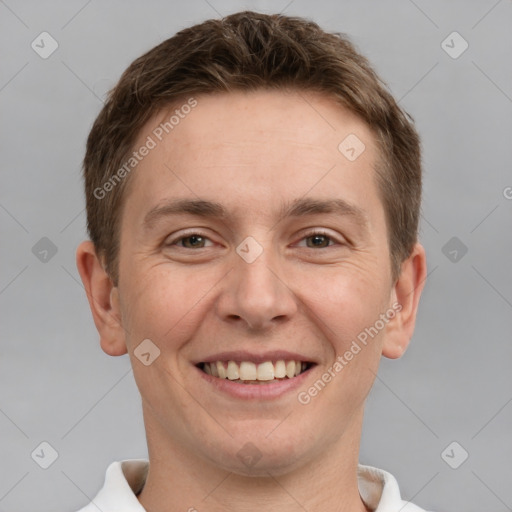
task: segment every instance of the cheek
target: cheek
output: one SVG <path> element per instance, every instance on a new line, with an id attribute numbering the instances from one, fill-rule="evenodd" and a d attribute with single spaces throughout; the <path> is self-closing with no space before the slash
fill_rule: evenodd
<path id="1" fill-rule="evenodd" d="M 162 264 L 145 272 L 140 272 L 139 278 L 133 280 L 127 291 L 128 298 L 123 316 L 130 341 L 132 347 L 143 339 L 148 338 L 154 341 L 162 351 L 169 350 L 178 347 L 181 340 L 185 341 L 192 336 L 203 311 L 204 306 L 208 301 L 212 286 L 212 276 L 207 276 L 199 270 L 193 274 L 179 269 L 170 270 L 170 265 Z"/>
<path id="2" fill-rule="evenodd" d="M 307 278 L 301 278 L 302 284 L 297 288 L 302 290 L 302 300 L 310 311 L 311 318 L 318 326 L 334 348 L 337 353 L 343 353 L 364 329 L 374 324 L 385 310 L 387 303 L 388 294 L 383 280 L 379 280 L 377 273 L 347 266 L 338 268 L 331 268 L 326 271 L 309 274 Z"/>
<path id="3" fill-rule="evenodd" d="M 323 369 L 324 373 L 310 388 L 302 390 L 310 399 L 310 417 L 328 419 L 328 423 L 333 426 L 331 433 L 334 437 L 353 413 L 361 407 L 371 388 L 379 366 L 384 329 L 371 330 L 387 307 L 385 299 L 387 291 L 384 283 L 363 272 L 344 273 L 339 271 L 315 280 L 318 286 L 303 298 L 308 307 L 311 320 L 320 331 L 330 354 Z"/>
<path id="4" fill-rule="evenodd" d="M 193 338 L 205 316 L 204 308 L 209 307 L 208 300 L 212 285 L 209 279 L 200 272 L 192 276 L 176 269 L 172 270 L 168 264 L 160 264 L 150 269 L 139 270 L 138 275 L 132 274 L 132 279 L 125 290 L 124 325 L 127 332 L 127 343 L 136 382 L 143 399 L 156 415 L 164 414 L 169 410 L 185 410 L 189 405 L 180 390 L 184 387 L 183 374 L 178 363 L 179 357 L 187 343 Z M 170 407 L 161 409 L 161 396 L 166 396 Z M 145 364 L 141 354 L 151 354 Z M 154 345 L 148 344 L 148 338 Z"/>

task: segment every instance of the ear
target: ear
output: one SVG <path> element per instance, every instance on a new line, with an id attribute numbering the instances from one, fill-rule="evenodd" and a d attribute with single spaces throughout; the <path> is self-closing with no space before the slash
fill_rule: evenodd
<path id="1" fill-rule="evenodd" d="M 395 317 L 391 319 L 387 325 L 386 332 L 386 337 L 384 341 L 382 353 L 384 356 L 392 359 L 401 357 L 407 348 L 413 334 L 419 301 L 424 285 L 427 273 L 425 250 L 421 244 L 417 243 L 414 247 L 410 256 L 402 263 L 400 275 L 397 280 L 392 291 L 392 303 L 396 304 L 393 308 L 396 312 Z"/>
<path id="2" fill-rule="evenodd" d="M 127 353 L 124 329 L 122 325 L 119 298 L 119 291 L 105 271 L 101 262 L 96 253 L 94 245 L 91 241 L 84 241 L 78 247 L 76 253 L 76 264 L 82 280 L 96 327 L 100 336 L 100 345 L 104 352 L 113 356 L 119 356 Z"/>

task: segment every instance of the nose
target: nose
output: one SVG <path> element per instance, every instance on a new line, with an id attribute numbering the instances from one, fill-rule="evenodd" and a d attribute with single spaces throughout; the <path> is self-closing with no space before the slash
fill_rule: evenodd
<path id="1" fill-rule="evenodd" d="M 234 256 L 234 269 L 226 276 L 222 291 L 217 300 L 217 314 L 225 321 L 235 324 L 243 325 L 247 329 L 254 331 L 268 330 L 290 319 L 297 310 L 297 302 L 295 296 L 275 262 L 270 258 L 269 251 L 265 250 L 255 261 L 249 263 L 237 255 Z"/>

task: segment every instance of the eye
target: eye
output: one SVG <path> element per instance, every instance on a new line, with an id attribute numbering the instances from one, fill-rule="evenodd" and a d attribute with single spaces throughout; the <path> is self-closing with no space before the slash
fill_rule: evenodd
<path id="1" fill-rule="evenodd" d="M 173 241 L 171 241 L 166 245 L 172 246 L 176 246 L 188 249 L 198 249 L 208 247 L 207 242 L 210 242 L 209 246 L 212 245 L 211 241 L 206 237 L 198 233 L 193 233 L 181 237 Z"/>
<path id="2" fill-rule="evenodd" d="M 333 238 L 333 237 L 326 233 L 322 231 L 317 231 L 307 234 L 301 239 L 301 243 L 297 244 L 302 247 L 302 241 L 306 241 L 306 248 L 325 248 L 333 245 L 337 242 Z"/>

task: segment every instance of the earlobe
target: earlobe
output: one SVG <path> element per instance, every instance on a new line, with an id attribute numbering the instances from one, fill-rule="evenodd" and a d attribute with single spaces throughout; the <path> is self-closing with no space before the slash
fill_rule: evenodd
<path id="1" fill-rule="evenodd" d="M 114 286 L 96 253 L 94 245 L 91 241 L 84 241 L 78 247 L 76 253 L 76 264 L 82 280 L 96 327 L 100 336 L 100 343 L 103 350 L 108 354 L 114 356 L 122 355 L 127 353 L 124 329 L 122 325 L 118 288 Z"/>
<path id="2" fill-rule="evenodd" d="M 392 321 L 388 324 L 382 352 L 384 356 L 392 359 L 401 357 L 407 348 L 414 331 L 416 316 L 420 298 L 424 285 L 427 271 L 425 250 L 421 244 L 417 243 L 414 247 L 410 256 L 401 264 L 401 272 L 394 286 L 392 295 L 394 300 L 399 306 L 398 311 Z"/>

